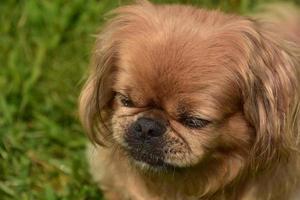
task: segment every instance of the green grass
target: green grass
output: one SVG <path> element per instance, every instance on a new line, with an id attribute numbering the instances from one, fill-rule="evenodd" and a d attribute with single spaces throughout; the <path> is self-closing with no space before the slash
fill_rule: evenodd
<path id="1" fill-rule="evenodd" d="M 13 199 L 17 200 L 38 199 L 52 200 L 61 199 L 101 199 L 101 193 L 93 183 L 87 169 L 87 165 L 84 154 L 87 140 L 78 121 L 77 110 L 77 99 L 86 74 L 91 47 L 95 39 L 92 35 L 96 32 L 104 21 L 104 13 L 129 1 L 99 0 L 0 0 L 0 7 L 0 158 L 0 200 Z M 160 1 L 155 2 L 180 2 L 190 4 L 197 4 L 211 8 L 221 8 L 226 11 L 247 12 L 252 10 L 258 1 L 244 0 L 230 0 L 226 1 L 214 0 L 180 0 L 174 1 L 170 0 Z"/>

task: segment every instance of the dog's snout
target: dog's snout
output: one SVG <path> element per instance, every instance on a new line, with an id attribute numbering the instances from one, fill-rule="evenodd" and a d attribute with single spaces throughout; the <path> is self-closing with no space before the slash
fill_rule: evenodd
<path id="1" fill-rule="evenodd" d="M 166 131 L 166 126 L 161 122 L 157 120 L 149 118 L 139 118 L 131 127 L 131 128 L 130 132 L 139 137 L 147 138 L 156 137 L 162 136 Z"/>
<path id="2" fill-rule="evenodd" d="M 129 149 L 128 149 L 131 156 L 136 160 L 145 162 L 151 165 L 160 166 L 164 164 L 164 154 L 163 150 L 165 143 L 165 137 L 161 137 L 166 133 L 167 129 L 167 124 L 163 121 L 156 118 L 146 117 L 142 117 L 133 122 L 129 129 L 125 139 L 128 145 Z"/>

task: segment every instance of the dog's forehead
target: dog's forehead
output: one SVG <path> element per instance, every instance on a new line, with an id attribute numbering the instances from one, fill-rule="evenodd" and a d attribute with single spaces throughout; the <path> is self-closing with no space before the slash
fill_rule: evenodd
<path id="1" fill-rule="evenodd" d="M 178 40 L 170 41 L 165 41 L 155 45 L 150 44 L 142 50 L 138 48 L 139 44 L 132 46 L 131 51 L 124 51 L 125 53 L 121 54 L 120 59 L 118 64 L 119 68 L 118 84 L 126 90 L 130 91 L 132 95 L 145 102 L 154 102 L 162 107 L 168 106 L 170 110 L 177 111 L 180 105 L 187 105 L 193 107 L 197 104 L 201 103 L 202 107 L 211 108 L 215 107 L 214 110 L 218 110 L 222 103 L 221 101 L 227 101 L 231 94 L 227 91 L 231 91 L 232 83 L 232 74 L 225 65 L 229 58 L 224 54 L 224 50 L 219 46 L 207 48 L 207 44 L 201 44 L 201 40 L 197 43 L 191 39 L 190 41 L 182 41 Z M 184 47 L 182 43 L 186 43 Z M 140 46 L 145 46 L 145 43 Z"/>
<path id="2" fill-rule="evenodd" d="M 153 41 L 148 41 L 138 38 L 133 41 L 131 41 L 120 50 L 120 57 L 118 66 L 124 77 L 125 76 L 129 76 L 130 82 L 143 87 L 159 92 L 160 94 L 168 96 L 175 91 L 177 93 L 190 92 L 216 84 L 223 80 L 228 79 L 229 71 L 227 65 L 237 64 L 229 62 L 235 59 L 232 56 L 232 50 L 229 50 L 230 47 L 222 42 L 210 41 L 198 39 L 194 37 L 174 36 L 157 38 Z"/>

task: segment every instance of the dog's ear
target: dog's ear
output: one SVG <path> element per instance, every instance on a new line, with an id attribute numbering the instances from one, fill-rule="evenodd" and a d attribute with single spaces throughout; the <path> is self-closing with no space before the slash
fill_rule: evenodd
<path id="1" fill-rule="evenodd" d="M 87 81 L 81 93 L 79 101 L 79 112 L 81 121 L 91 141 L 99 144 L 104 145 L 107 135 L 108 137 L 109 132 L 107 124 L 109 119 L 109 115 L 111 110 L 110 103 L 114 96 L 112 88 L 115 65 L 118 55 L 118 39 L 115 35 L 118 29 L 118 25 L 116 21 L 112 20 L 101 32 L 97 37 L 96 43 L 93 52 L 91 60 L 91 64 L 90 73 Z"/>
<path id="2" fill-rule="evenodd" d="M 243 103 L 245 116 L 256 130 L 256 134 L 252 151 L 252 157 L 256 165 L 255 168 L 264 167 L 268 167 L 275 162 L 286 162 L 290 155 L 298 144 L 299 127 L 299 98 L 300 86 L 299 82 L 300 78 L 300 57 L 293 45 L 285 41 L 281 40 L 264 26 L 257 22 L 253 22 L 254 26 L 252 31 L 245 32 L 245 37 L 248 43 L 247 47 L 251 52 L 248 59 L 247 68 L 242 74 L 244 80 L 242 89 Z"/>

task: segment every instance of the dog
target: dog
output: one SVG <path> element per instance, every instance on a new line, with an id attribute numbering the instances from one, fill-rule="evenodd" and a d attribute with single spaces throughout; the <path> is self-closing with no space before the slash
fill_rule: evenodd
<path id="1" fill-rule="evenodd" d="M 300 178 L 299 139 L 300 52 L 300 16 L 296 8 L 289 10 L 281 17 L 271 17 L 269 23 L 259 19 L 181 5 L 157 5 L 144 0 L 130 5 L 121 7 L 113 11 L 112 18 L 97 37 L 91 61 L 91 72 L 80 96 L 79 111 L 82 123 L 93 145 L 88 147 L 88 158 L 92 175 L 108 200 L 286 200 L 297 199 Z"/>

